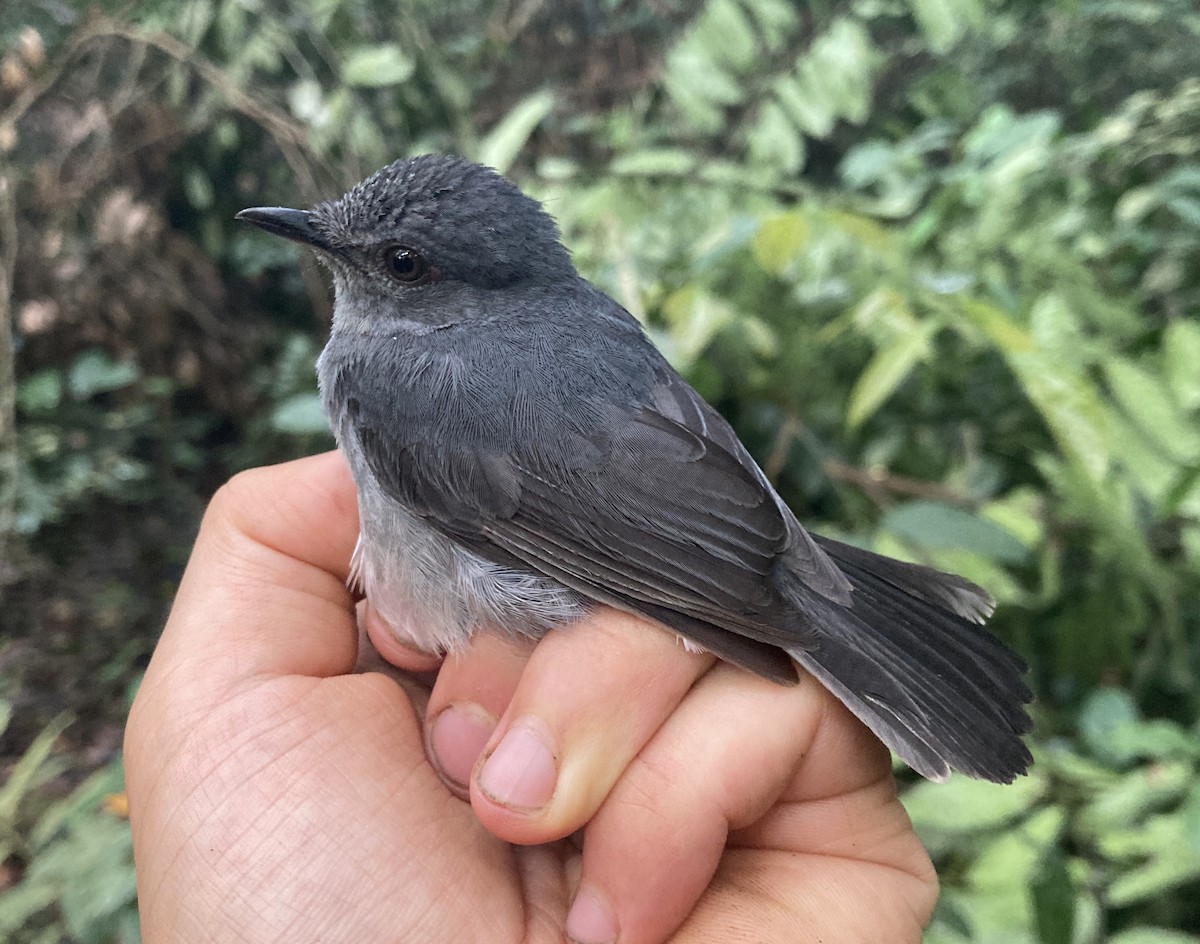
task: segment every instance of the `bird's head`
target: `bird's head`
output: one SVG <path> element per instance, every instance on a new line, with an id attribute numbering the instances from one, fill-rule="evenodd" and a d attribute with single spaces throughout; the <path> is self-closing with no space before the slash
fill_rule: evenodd
<path id="1" fill-rule="evenodd" d="M 409 321 L 437 324 L 441 318 L 466 316 L 488 307 L 485 293 L 576 277 L 554 221 L 539 204 L 494 170 L 453 156 L 429 155 L 394 162 L 354 186 L 345 195 L 307 210 L 266 207 L 246 209 L 236 216 L 267 231 L 311 247 L 333 273 L 337 298 L 336 319 L 365 330 L 364 320 L 387 321 L 389 314 Z"/>

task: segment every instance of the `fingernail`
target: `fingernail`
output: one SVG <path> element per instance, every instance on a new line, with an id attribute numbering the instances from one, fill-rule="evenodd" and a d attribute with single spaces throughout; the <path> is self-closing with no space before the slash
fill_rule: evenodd
<path id="1" fill-rule="evenodd" d="M 464 795 L 468 792 L 471 773 L 497 723 L 497 719 L 478 704 L 465 702 L 451 704 L 436 717 L 430 729 L 429 741 L 431 758 L 440 775 L 455 791 Z"/>
<path id="2" fill-rule="evenodd" d="M 515 722 L 483 765 L 478 777 L 479 788 L 491 799 L 505 806 L 533 810 L 543 807 L 551 798 L 555 789 L 557 774 L 555 756 L 548 744 L 550 740 L 543 724 L 536 718 L 524 718 Z"/>
<path id="3" fill-rule="evenodd" d="M 590 886 L 585 884 L 580 887 L 567 917 L 565 928 L 568 938 L 576 944 L 611 944 L 616 941 L 619 931 L 614 915 L 604 899 Z"/>

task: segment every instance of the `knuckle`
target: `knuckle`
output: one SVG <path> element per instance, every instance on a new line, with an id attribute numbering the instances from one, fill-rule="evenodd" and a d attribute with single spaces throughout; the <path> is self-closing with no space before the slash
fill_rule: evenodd
<path id="1" fill-rule="evenodd" d="M 205 517 L 229 518 L 238 519 L 262 501 L 262 485 L 265 471 L 261 469 L 251 469 L 237 473 L 217 489 L 209 503 Z"/>

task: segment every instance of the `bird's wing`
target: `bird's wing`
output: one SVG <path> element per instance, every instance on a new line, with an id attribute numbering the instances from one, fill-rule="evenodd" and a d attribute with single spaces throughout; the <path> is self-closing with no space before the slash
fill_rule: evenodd
<path id="1" fill-rule="evenodd" d="M 843 575 L 791 516 L 727 425 L 683 380 L 666 373 L 646 401 L 634 409 L 610 407 L 592 430 L 562 425 L 555 436 L 537 436 L 510 450 L 417 439 L 400 444 L 384 431 L 392 427 L 360 409 L 352 425 L 366 461 L 384 491 L 435 527 L 484 556 L 503 563 L 520 563 L 598 600 L 640 612 L 664 622 L 722 657 L 773 677 L 793 677 L 792 667 L 773 647 L 803 648 L 807 632 L 779 599 L 771 573 L 781 559 L 810 575 L 813 592 L 837 599 L 847 584 Z"/>

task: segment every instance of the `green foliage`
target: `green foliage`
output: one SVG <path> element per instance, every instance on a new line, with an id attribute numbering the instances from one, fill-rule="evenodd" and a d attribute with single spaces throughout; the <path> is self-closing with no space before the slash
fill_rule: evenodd
<path id="1" fill-rule="evenodd" d="M 162 378 L 143 378 L 134 363 L 117 363 L 99 349 L 84 350 L 67 368 L 46 367 L 21 381 L 15 395 L 24 420 L 17 445 L 26 461 L 18 484 L 16 528 L 25 533 L 33 533 L 49 522 L 60 521 L 78 505 L 94 502 L 100 497 L 134 502 L 156 487 L 153 465 L 139 456 L 144 442 L 155 441 L 167 447 L 175 464 L 194 469 L 199 460 L 187 441 L 162 436 L 163 405 L 171 391 L 171 382 Z"/>
<path id="2" fill-rule="evenodd" d="M 1084 702 L 1077 717 L 1082 740 L 1077 748 L 1061 741 L 1036 752 L 1034 773 L 1008 788 L 958 778 L 943 787 L 921 782 L 905 794 L 906 808 L 938 866 L 943 884 L 942 901 L 926 940 L 933 942 L 1086 942 L 1100 939 L 1111 914 L 1142 906 L 1167 919 L 1178 918 L 1169 905 L 1171 892 L 1199 879 L 1200 744 L 1194 731 L 1164 720 L 1145 721 L 1126 691 L 1101 687 Z"/>
<path id="3" fill-rule="evenodd" d="M 988 587 L 1000 603 L 994 627 L 1029 659 L 1038 700 L 1035 774 L 1006 789 L 960 781 L 909 788 L 905 799 L 944 876 L 945 895 L 929 941 L 1180 943 L 1200 927 L 1197 744 L 1200 692 L 1200 80 L 1200 17 L 1191 1 L 870 0 L 800 5 L 778 0 L 539 5 L 409 0 L 388 13 L 340 0 L 280 4 L 221 0 L 162 0 L 139 7 L 133 24 L 76 24 L 93 39 L 70 46 L 67 29 L 38 22 L 63 77 L 45 87 L 139 143 L 130 162 L 95 130 L 62 142 L 44 137 L 63 123 L 37 97 L 0 162 L 18 184 L 21 236 L 13 305 L 54 297 L 65 311 L 82 290 L 70 267 L 115 273 L 22 354 L 17 373 L 20 541 L 46 574 L 88 540 L 71 529 L 108 509 L 184 508 L 171 551 L 183 555 L 200 502 L 231 470 L 328 447 L 312 369 L 328 298 L 292 249 L 235 228 L 231 215 L 246 204 L 310 204 L 400 155 L 450 149 L 503 168 L 554 211 L 581 269 L 636 314 L 675 364 L 730 417 L 804 521 L 887 552 L 956 570 Z M 104 208 L 118 190 L 160 210 L 160 292 L 123 333 L 131 298 L 113 292 L 151 264 L 104 235 Z M 171 308 L 211 312 L 163 353 L 140 328 Z M 14 894 L 44 895 L 66 858 L 23 840 L 29 866 Z M 62 939 L 117 940 L 123 904 L 95 917 L 95 938 L 60 900 Z M 100 835 L 114 824 L 84 803 L 73 831 Z M 16 638 L 52 620 L 32 609 L 25 631 L 11 615 L 2 632 Z M 24 26 L 6 6 L 0 25 L 7 50 Z M 44 201 L 46 178 L 74 197 L 65 207 Z M 71 252 L 48 261 L 55 232 Z M 199 368 L 179 370 L 179 349 L 195 355 Z M 113 903 L 117 884 L 88 894 Z M 72 154 L 98 172 L 75 174 Z M 18 767 L 54 772 L 51 760 Z M 216 266 L 197 275 L 197 255 Z"/>
<path id="4" fill-rule="evenodd" d="M 334 444 L 315 386 L 315 362 L 320 348 L 313 336 L 295 333 L 285 337 L 275 359 L 259 366 L 249 384 L 257 395 L 260 411 L 246 420 L 246 440 L 229 452 L 228 460 L 232 469 L 242 469 L 262 464 L 266 455 L 278 461 L 334 448 Z"/>
<path id="5" fill-rule="evenodd" d="M 123 769 L 117 761 L 97 771 L 66 796 L 49 801 L 38 794 L 38 788 L 54 781 L 64 768 L 60 759 L 53 756 L 54 743 L 71 722 L 62 716 L 42 731 L 14 766 L 0 790 L 0 859 L 11 868 L 19 862 L 24 870 L 19 882 L 0 892 L 0 936 L 13 944 L 49 944 L 63 940 L 88 944 L 135 944 L 140 941 L 131 837 L 128 822 L 113 811 L 112 804 L 123 802 Z M 8 726 L 7 703 L 0 703 L 6 708 L 0 733 Z"/>

